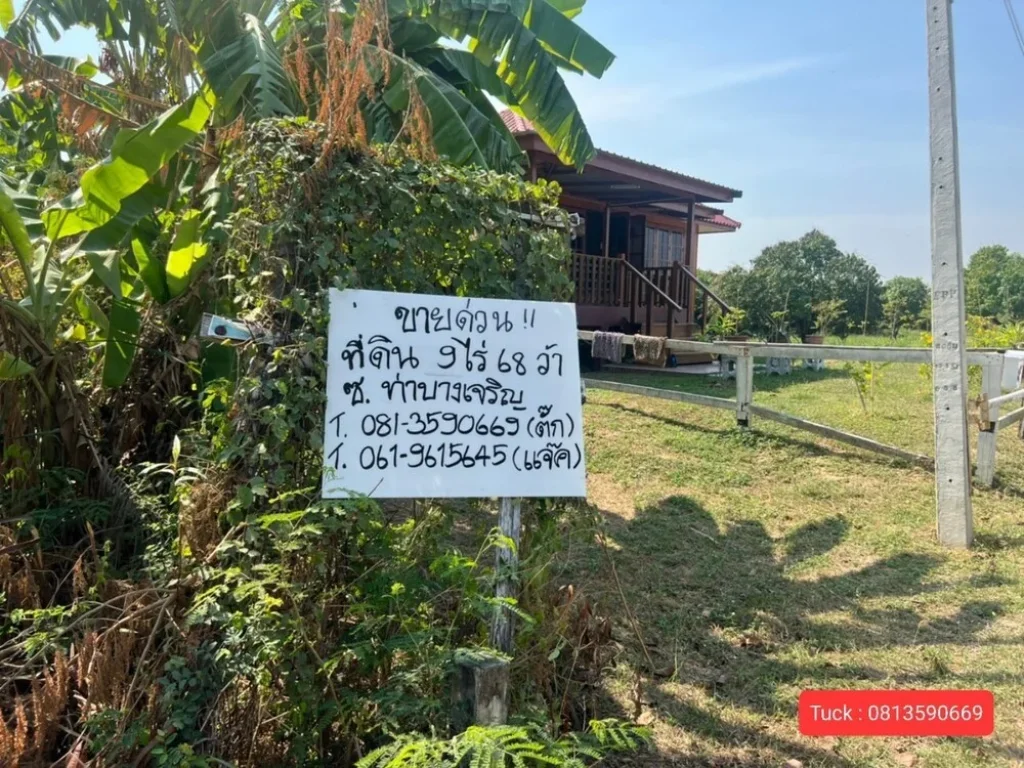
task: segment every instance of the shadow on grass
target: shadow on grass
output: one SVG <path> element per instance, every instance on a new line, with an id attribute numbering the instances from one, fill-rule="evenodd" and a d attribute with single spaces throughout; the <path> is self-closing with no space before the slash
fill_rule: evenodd
<path id="1" fill-rule="evenodd" d="M 600 369 L 582 371 L 585 378 L 593 378 L 685 392 L 723 396 L 723 391 L 735 392 L 735 380 L 712 375 L 706 375 L 671 373 L 664 370 L 652 368 L 648 370 L 625 371 Z M 796 367 L 790 375 L 771 375 L 761 371 L 756 372 L 754 378 L 754 392 L 777 392 L 791 386 L 839 378 L 850 378 L 849 373 L 839 368 L 827 368 L 817 371 Z"/>
<path id="2" fill-rule="evenodd" d="M 896 458 L 884 457 L 865 451 L 834 449 L 825 447 L 809 439 L 804 440 L 779 434 L 770 434 L 760 431 L 756 427 L 740 432 L 733 428 L 717 429 L 670 418 L 616 403 L 603 403 L 593 402 L 594 407 L 607 408 L 648 418 L 676 428 L 720 437 L 740 434 L 753 445 L 758 443 L 788 446 L 799 450 L 808 456 L 828 456 L 852 460 L 889 467 L 896 466 L 913 468 L 913 465 Z"/>
<path id="3" fill-rule="evenodd" d="M 840 378 L 849 379 L 851 375 L 842 369 L 833 367 L 816 371 L 795 367 L 790 375 L 771 375 L 761 372 L 755 372 L 753 387 L 755 392 L 775 392 L 783 390 L 790 386 Z"/>
<path id="4" fill-rule="evenodd" d="M 1012 549 L 1019 549 L 1024 548 L 1024 535 L 1010 535 L 996 534 L 984 532 L 976 532 L 974 538 L 975 548 L 986 551 L 995 552 Z"/>
<path id="5" fill-rule="evenodd" d="M 835 660 L 834 652 L 907 647 L 937 643 L 971 645 L 1004 609 L 997 602 L 967 601 L 952 616 L 928 620 L 914 610 L 869 608 L 873 599 L 911 596 L 946 588 L 927 579 L 942 560 L 937 556 L 903 553 L 813 580 L 788 573 L 833 551 L 848 535 L 849 523 L 841 515 L 808 523 L 776 542 L 758 521 L 739 521 L 721 528 L 710 514 L 688 497 L 674 496 L 641 510 L 630 520 L 605 511 L 608 534 L 619 549 L 614 556 L 626 598 L 637 617 L 655 669 L 648 675 L 647 695 L 660 721 L 676 727 L 688 751 L 688 735 L 709 741 L 724 751 L 742 749 L 745 756 L 736 765 L 780 765 L 793 758 L 821 767 L 852 765 L 835 752 L 771 733 L 769 729 L 744 725 L 749 715 L 795 720 L 796 696 L 800 689 L 819 687 L 860 687 L 889 678 L 888 672 Z M 696 754 L 687 757 L 686 765 L 732 765 L 723 755 L 705 760 Z M 736 709 L 736 715 L 726 718 L 717 707 L 703 707 L 708 697 Z M 633 661 L 647 669 L 640 652 L 636 647 Z"/>

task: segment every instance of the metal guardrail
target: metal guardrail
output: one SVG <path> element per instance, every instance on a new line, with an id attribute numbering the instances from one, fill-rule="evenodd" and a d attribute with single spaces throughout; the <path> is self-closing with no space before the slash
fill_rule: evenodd
<path id="1" fill-rule="evenodd" d="M 930 364 L 932 360 L 932 349 L 922 347 L 868 347 L 798 344 L 772 344 L 753 342 L 702 342 L 669 338 L 666 342 L 667 348 L 675 352 L 698 353 L 733 356 L 744 354 L 761 358 L 816 359 L 872 362 L 897 362 Z M 983 365 L 1002 360 L 1002 351 L 989 349 L 967 350 L 968 364 Z M 580 340 L 593 341 L 593 331 L 578 331 Z M 625 336 L 621 343 L 632 346 L 633 336 Z"/>
<path id="2" fill-rule="evenodd" d="M 666 348 L 673 352 L 698 353 L 726 356 L 735 359 L 737 396 L 735 400 L 609 382 L 587 381 L 589 387 L 678 401 L 716 408 L 735 408 L 738 425 L 749 426 L 752 416 L 758 416 L 825 437 L 933 469 L 934 459 L 753 404 L 754 357 L 773 358 L 932 364 L 933 357 L 931 348 L 875 347 L 857 347 L 798 344 L 770 344 L 739 342 L 700 342 L 688 340 L 666 339 Z M 1024 389 L 1005 395 L 999 394 L 1004 357 L 1004 350 L 976 349 L 966 351 L 967 364 L 982 366 L 984 395 L 973 403 L 979 431 L 975 482 L 989 488 L 995 478 L 997 437 L 998 430 L 1024 421 L 1024 407 L 1000 418 L 998 406 L 1024 396 Z M 594 332 L 578 331 L 579 340 L 593 341 Z M 633 345 L 634 336 L 623 336 L 622 344 Z"/>

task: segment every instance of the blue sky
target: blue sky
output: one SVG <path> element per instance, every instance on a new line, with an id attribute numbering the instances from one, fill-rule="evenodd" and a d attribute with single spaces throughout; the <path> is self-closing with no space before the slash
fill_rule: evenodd
<path id="1" fill-rule="evenodd" d="M 744 224 L 738 233 L 701 237 L 700 266 L 715 269 L 748 262 L 766 246 L 818 227 L 837 239 L 840 248 L 861 253 L 887 278 L 897 274 L 930 276 L 929 166 L 925 3 L 919 0 L 590 0 L 578 21 L 617 54 L 616 62 L 602 80 L 570 78 L 570 84 L 598 146 L 743 190 L 743 197 L 725 210 Z M 953 6 L 959 118 L 965 259 L 980 246 L 996 242 L 1024 251 L 1024 61 L 1000 0 L 957 0 Z M 1024 22 L 1024 1 L 1015 0 L 1018 15 Z"/>
<path id="2" fill-rule="evenodd" d="M 700 266 L 715 269 L 749 262 L 763 247 L 818 227 L 834 237 L 842 249 L 860 252 L 886 277 L 901 274 L 928 277 L 930 270 L 927 80 L 924 2 L 917 0 L 592 0 L 577 21 L 616 52 L 618 59 L 602 80 L 567 76 L 598 146 L 743 190 L 743 198 L 726 210 L 744 223 L 740 232 L 701 238 Z M 1000 0 L 958 0 L 954 5 L 965 258 L 982 245 L 997 242 L 1024 251 L 1024 62 Z M 87 31 L 75 30 L 50 49 L 79 57 L 96 50 Z M 1013 0 L 1023 21 L 1024 0 Z"/>

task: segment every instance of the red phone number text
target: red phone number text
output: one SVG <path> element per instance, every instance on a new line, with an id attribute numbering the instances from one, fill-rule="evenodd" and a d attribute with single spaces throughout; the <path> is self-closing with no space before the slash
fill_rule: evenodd
<path id="1" fill-rule="evenodd" d="M 916 690 L 904 691 L 882 690 L 860 691 L 833 690 L 829 691 L 806 691 L 801 694 L 798 707 L 800 733 L 810 736 L 906 736 L 979 737 L 991 735 L 994 729 L 994 697 L 990 691 L 935 690 Z"/>

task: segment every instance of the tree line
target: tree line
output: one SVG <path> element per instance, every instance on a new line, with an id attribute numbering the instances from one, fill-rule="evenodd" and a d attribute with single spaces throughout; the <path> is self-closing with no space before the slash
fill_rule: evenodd
<path id="1" fill-rule="evenodd" d="M 730 306 L 743 313 L 741 332 L 776 341 L 793 336 L 834 335 L 844 338 L 855 333 L 897 335 L 904 329 L 929 330 L 931 315 L 931 286 L 919 277 L 897 276 L 884 282 L 876 269 L 858 254 L 841 250 L 834 239 L 815 229 L 796 240 L 779 242 L 764 249 L 747 267 L 736 265 L 720 273 L 704 273 L 704 277 Z M 964 275 L 967 313 L 996 323 L 1016 323 L 1024 320 L 1024 257 L 999 244 L 981 248 L 971 257 Z"/>

